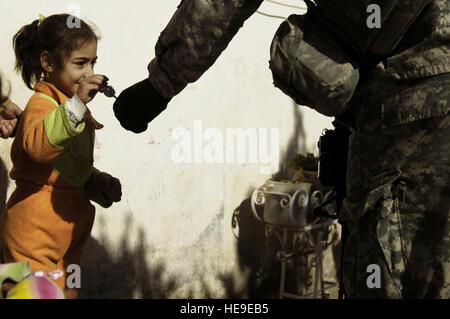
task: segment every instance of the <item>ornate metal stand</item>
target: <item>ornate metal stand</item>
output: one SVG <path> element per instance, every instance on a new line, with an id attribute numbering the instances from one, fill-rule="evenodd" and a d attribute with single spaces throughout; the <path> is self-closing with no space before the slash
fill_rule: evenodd
<path id="1" fill-rule="evenodd" d="M 312 209 L 324 202 L 330 196 L 329 192 L 324 196 L 320 190 L 311 191 L 311 185 L 306 183 L 295 184 L 279 183 L 270 181 L 254 191 L 251 200 L 251 205 L 254 217 L 259 221 L 265 224 L 266 230 L 266 239 L 273 234 L 278 239 L 280 246 L 277 257 L 281 264 L 281 269 L 279 298 L 293 298 L 298 299 L 311 298 L 327 298 L 326 289 L 336 286 L 337 282 L 325 282 L 323 276 L 323 244 L 324 234 L 328 234 L 330 226 L 337 224 L 337 220 L 319 217 L 315 218 L 312 214 Z M 308 266 L 308 254 L 306 258 L 307 278 L 311 268 L 315 267 L 312 293 L 296 294 L 286 292 L 286 270 L 288 261 L 294 258 L 299 258 L 301 253 L 306 253 L 308 245 L 315 257 L 312 267 Z M 257 210 L 257 206 L 264 207 L 263 217 Z M 288 238 L 292 238 L 292 248 L 288 244 Z M 313 219 L 312 223 L 307 221 Z M 296 248 L 300 244 L 300 249 Z"/>

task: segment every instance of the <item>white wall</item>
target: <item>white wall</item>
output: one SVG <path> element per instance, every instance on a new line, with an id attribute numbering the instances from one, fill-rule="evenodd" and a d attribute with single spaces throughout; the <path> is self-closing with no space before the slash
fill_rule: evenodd
<path id="1" fill-rule="evenodd" d="M 107 210 L 97 207 L 97 218 L 86 253 L 85 270 L 86 296 L 146 297 L 229 296 L 231 290 L 245 295 L 247 270 L 240 265 L 236 248 L 237 241 L 232 232 L 231 221 L 233 212 L 249 194 L 271 176 L 261 174 L 259 164 L 175 164 L 170 157 L 175 143 L 171 138 L 171 131 L 179 127 L 193 130 L 194 120 L 202 120 L 203 128 L 214 127 L 225 133 L 225 128 L 280 128 L 281 157 L 287 152 L 317 152 L 316 143 L 323 129 L 331 126 L 330 120 L 304 107 L 295 106 L 289 98 L 273 86 L 268 64 L 270 43 L 281 20 L 254 14 L 247 22 L 212 68 L 199 80 L 173 99 L 167 110 L 151 123 L 148 131 L 138 136 L 121 128 L 112 112 L 113 100 L 99 95 L 89 106 L 93 114 L 106 127 L 98 132 L 95 153 L 95 166 L 117 177 L 122 181 L 124 195 L 122 202 Z M 47 16 L 66 11 L 69 4 L 74 3 L 81 8 L 82 15 L 95 23 L 103 36 L 99 43 L 97 73 L 106 74 L 118 92 L 147 76 L 146 66 L 153 56 L 156 40 L 177 7 L 179 0 L 154 1 L 82 0 L 75 2 L 51 0 L 31 1 L 17 0 L 13 2 L 1 1 L 0 9 L 3 13 L 0 34 L 0 69 L 11 82 L 13 101 L 24 107 L 32 93 L 13 71 L 14 59 L 11 40 L 20 27 L 31 22 L 41 13 Z M 298 10 L 265 2 L 259 10 L 286 17 Z M 9 150 L 11 140 L 0 142 L 1 158 L 10 169 Z M 301 1 L 283 0 L 286 4 L 299 5 Z M 227 281 L 233 287 L 227 290 L 223 286 Z M 12 192 L 14 183 L 10 183 L 8 193 Z"/>

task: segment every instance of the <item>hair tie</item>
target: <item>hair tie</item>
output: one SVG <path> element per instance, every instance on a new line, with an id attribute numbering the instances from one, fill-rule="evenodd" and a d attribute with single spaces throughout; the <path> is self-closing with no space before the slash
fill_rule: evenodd
<path id="1" fill-rule="evenodd" d="M 39 24 L 41 24 L 46 18 L 43 14 L 39 14 Z"/>

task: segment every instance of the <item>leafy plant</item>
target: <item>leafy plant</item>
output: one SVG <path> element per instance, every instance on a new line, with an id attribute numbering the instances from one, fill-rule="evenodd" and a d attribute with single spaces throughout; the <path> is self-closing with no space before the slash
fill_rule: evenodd
<path id="1" fill-rule="evenodd" d="M 297 183 L 298 182 L 313 182 L 317 177 L 318 163 L 319 159 L 315 157 L 311 152 L 306 155 L 298 154 L 289 161 L 288 165 L 281 170 L 277 173 L 272 176 L 272 180 L 276 181 Z"/>
<path id="2" fill-rule="evenodd" d="M 318 163 L 319 159 L 315 157 L 312 153 L 308 153 L 306 156 L 301 154 L 297 154 L 289 163 L 289 166 L 295 170 L 317 171 L 318 169 Z"/>

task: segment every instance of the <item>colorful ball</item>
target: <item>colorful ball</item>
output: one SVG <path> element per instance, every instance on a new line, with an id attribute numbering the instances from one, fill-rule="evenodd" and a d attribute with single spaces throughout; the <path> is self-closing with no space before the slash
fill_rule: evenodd
<path id="1" fill-rule="evenodd" d="M 26 278 L 21 281 L 13 288 L 7 293 L 6 299 L 65 299 L 64 293 L 52 280 L 45 277 L 32 276 Z"/>

